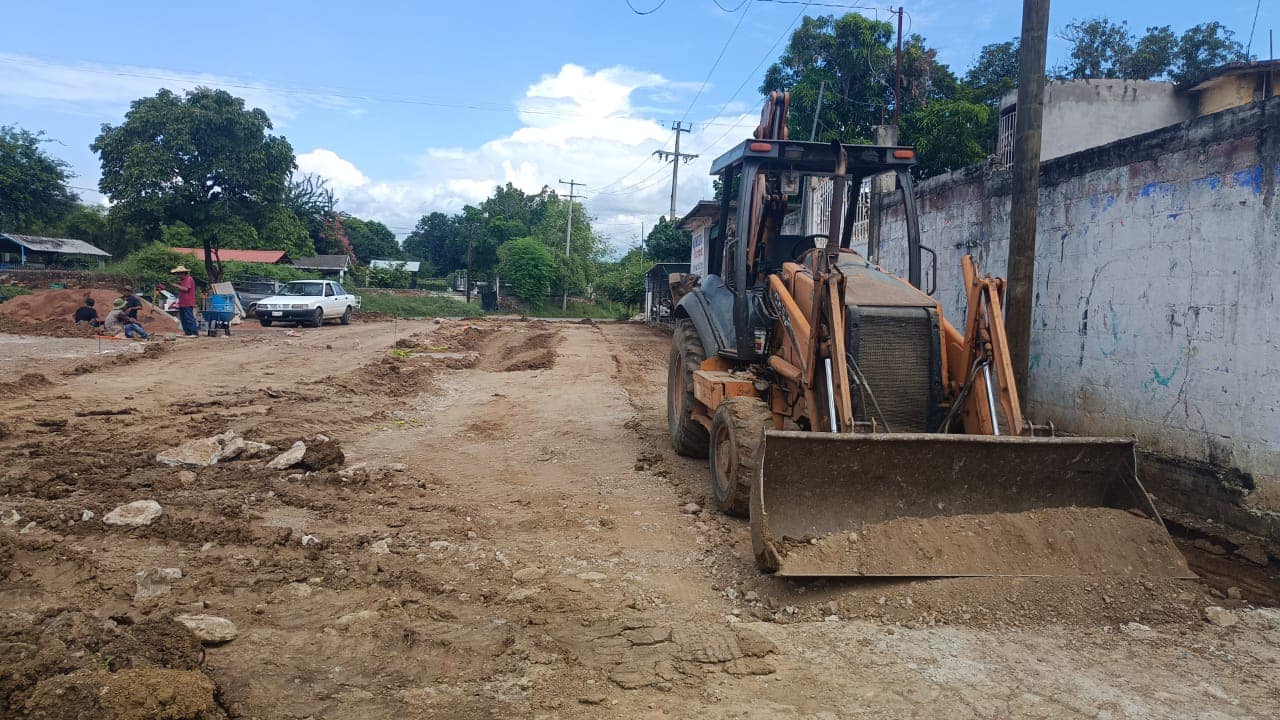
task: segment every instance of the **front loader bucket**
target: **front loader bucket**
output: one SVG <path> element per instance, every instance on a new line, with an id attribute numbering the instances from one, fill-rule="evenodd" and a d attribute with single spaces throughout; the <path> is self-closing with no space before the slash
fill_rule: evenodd
<path id="1" fill-rule="evenodd" d="M 761 470 L 752 488 L 750 510 L 753 547 L 760 568 L 786 576 L 1117 576 L 1195 577 L 1168 535 L 1153 504 L 1137 478 L 1134 440 L 1119 438 L 1049 438 L 916 434 L 838 434 L 767 430 Z"/>

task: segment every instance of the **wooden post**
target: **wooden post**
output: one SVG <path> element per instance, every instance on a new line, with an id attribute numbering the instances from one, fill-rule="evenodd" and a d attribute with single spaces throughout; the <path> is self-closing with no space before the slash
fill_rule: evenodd
<path id="1" fill-rule="evenodd" d="M 1036 233 L 1049 0 L 1024 0 L 1019 67 L 1019 77 L 1010 222 L 1010 238 L 1008 256 L 1006 326 L 1010 356 L 1019 399 L 1026 403 L 1029 371 L 1035 276 Z M 1017 433 L 1021 428 L 1012 428 L 1010 432 Z"/>

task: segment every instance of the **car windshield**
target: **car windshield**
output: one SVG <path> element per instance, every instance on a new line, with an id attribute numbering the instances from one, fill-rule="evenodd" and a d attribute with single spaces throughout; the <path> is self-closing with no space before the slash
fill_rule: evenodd
<path id="1" fill-rule="evenodd" d="M 322 296 L 324 292 L 324 283 L 320 282 L 289 282 L 280 290 L 279 294 L 285 296 Z"/>

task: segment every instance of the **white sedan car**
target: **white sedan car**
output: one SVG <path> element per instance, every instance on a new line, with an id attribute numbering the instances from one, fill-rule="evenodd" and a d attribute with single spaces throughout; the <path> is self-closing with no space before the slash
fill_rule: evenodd
<path id="1" fill-rule="evenodd" d="M 349 324 L 353 310 L 360 307 L 360 297 L 347 292 L 338 282 L 329 280 L 305 280 L 289 282 L 277 294 L 263 299 L 256 304 L 254 312 L 263 326 L 270 326 L 274 322 L 290 322 L 318 327 L 326 320 L 338 319 L 342 324 Z"/>

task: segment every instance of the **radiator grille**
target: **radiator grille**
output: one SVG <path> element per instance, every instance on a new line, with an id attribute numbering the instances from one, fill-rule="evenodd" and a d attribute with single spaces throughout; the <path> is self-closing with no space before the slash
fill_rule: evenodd
<path id="1" fill-rule="evenodd" d="M 860 422 L 875 418 L 878 423 L 887 422 L 892 432 L 928 432 L 931 406 L 932 356 L 935 341 L 930 313 L 922 308 L 880 308 L 858 307 L 859 327 L 850 329 L 852 345 L 856 341 L 857 351 L 855 357 L 858 367 L 874 395 L 880 412 L 872 405 L 870 397 L 854 388 L 855 416 Z"/>

